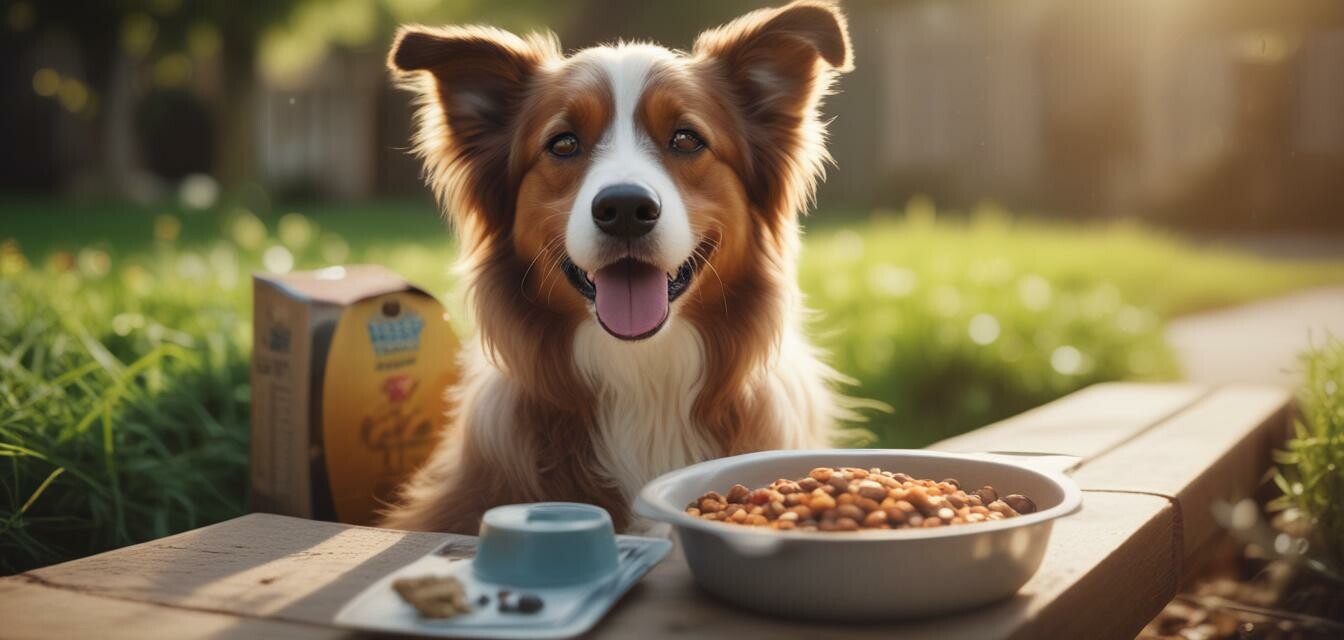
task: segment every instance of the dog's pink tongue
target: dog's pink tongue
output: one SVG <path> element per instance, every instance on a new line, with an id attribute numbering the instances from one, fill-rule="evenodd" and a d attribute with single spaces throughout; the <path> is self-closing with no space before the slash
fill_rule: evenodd
<path id="1" fill-rule="evenodd" d="M 596 290 L 595 306 L 599 320 L 608 331 L 619 337 L 628 339 L 642 336 L 655 330 L 666 319 L 668 311 L 668 295 L 666 275 L 656 267 L 638 261 L 626 259 L 600 269 L 594 275 Z"/>

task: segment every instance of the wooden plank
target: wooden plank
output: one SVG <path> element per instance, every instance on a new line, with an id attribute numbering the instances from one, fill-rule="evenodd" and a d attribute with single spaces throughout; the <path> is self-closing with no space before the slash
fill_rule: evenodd
<path id="1" fill-rule="evenodd" d="M 312 623 L 327 623 L 338 608 L 374 580 L 428 552 L 448 537 L 443 534 L 406 532 L 312 521 L 269 514 L 252 514 L 211 526 L 111 552 L 32 571 L 28 575 L 51 587 L 67 587 L 92 595 Z"/>
<path id="2" fill-rule="evenodd" d="M 1215 500 L 1233 501 L 1253 495 L 1263 479 L 1261 474 L 1271 466 L 1271 450 L 1282 445 L 1289 429 L 1288 416 L 1293 398 L 1286 390 L 1268 386 L 1235 386 L 1220 388 L 1172 418 L 1130 440 L 1077 471 L 1073 477 L 1085 490 L 1092 489 L 1149 493 L 1170 497 L 1180 505 L 1183 524 L 1182 548 L 1191 555 L 1220 533 L 1210 509 Z"/>
<path id="3" fill-rule="evenodd" d="M 953 452 L 1013 451 L 1070 454 L 1087 460 L 1095 458 L 1186 408 L 1208 393 L 1210 389 L 1201 385 L 1132 383 L 1106 383 L 1092 386 L 1040 407 L 994 424 L 932 444 L 929 449 Z"/>
<path id="4" fill-rule="evenodd" d="M 12 577 L 0 580 L 0 636 L 10 640 L 36 640 L 82 638 L 98 638 L 106 640 L 177 640 L 183 638 L 211 638 L 215 640 L 248 640 L 258 638 L 290 638 L 298 640 L 331 640 L 359 637 L 335 628 L 236 616 L 230 614 L 174 608 L 155 604 L 116 599 L 83 593 L 72 589 L 46 586 L 28 579 Z"/>

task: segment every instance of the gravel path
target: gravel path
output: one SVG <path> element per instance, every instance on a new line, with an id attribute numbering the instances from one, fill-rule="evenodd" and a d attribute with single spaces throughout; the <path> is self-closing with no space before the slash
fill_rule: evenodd
<path id="1" fill-rule="evenodd" d="M 1313 339 L 1319 342 L 1329 333 L 1344 340 L 1344 286 L 1309 290 L 1242 306 L 1181 317 L 1171 322 L 1165 335 L 1176 352 L 1189 381 L 1212 384 L 1261 383 L 1295 387 L 1301 377 L 1297 356 Z"/>

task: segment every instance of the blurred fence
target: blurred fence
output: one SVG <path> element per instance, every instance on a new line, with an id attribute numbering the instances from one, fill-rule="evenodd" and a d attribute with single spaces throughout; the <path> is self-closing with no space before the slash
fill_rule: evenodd
<path id="1" fill-rule="evenodd" d="M 929 194 L 942 204 L 965 208 L 987 198 L 1020 210 L 1081 216 L 1146 215 L 1175 223 L 1224 228 L 1344 226 L 1344 191 L 1334 186 L 1344 161 L 1344 3 L 1305 0 L 1296 3 L 1138 0 L 1132 2 L 1031 0 L 1005 2 L 849 2 L 857 66 L 828 105 L 836 165 L 821 195 L 830 207 L 898 207 L 914 194 Z M 228 89 L 229 65 L 196 63 L 194 75 L 170 87 L 162 58 L 147 73 L 97 73 L 84 54 L 90 44 L 69 36 L 32 34 L 4 45 L 3 80 L 15 117 L 1 128 L 6 144 L 23 152 L 2 162 L 6 189 L 109 190 L 141 194 L 163 193 L 185 174 L 209 170 L 231 183 L 250 179 L 281 199 L 300 196 L 344 199 L 423 193 L 417 163 L 404 153 L 410 130 L 409 98 L 390 87 L 383 66 L 387 32 L 396 20 L 384 16 L 385 28 L 363 45 L 338 47 L 281 83 L 254 72 L 246 89 Z M 477 8 L 479 20 L 551 26 L 571 48 L 618 36 L 654 36 L 684 48 L 704 28 L 762 3 L 699 3 L 635 6 L 613 0 L 585 0 L 546 12 L 524 2 Z M 78 92 L 67 87 L 70 78 L 83 78 L 102 113 L 70 108 Z M 44 69 L 65 78 L 42 87 Z M 132 125 L 107 126 L 115 116 Z M 245 117 L 219 115 L 242 109 Z"/>

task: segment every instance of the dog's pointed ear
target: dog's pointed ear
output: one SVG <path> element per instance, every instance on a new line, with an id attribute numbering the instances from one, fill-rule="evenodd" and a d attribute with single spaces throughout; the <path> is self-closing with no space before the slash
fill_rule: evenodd
<path id="1" fill-rule="evenodd" d="M 759 10 L 701 35 L 693 46 L 696 55 L 718 61 L 751 105 L 761 109 L 795 107 L 809 98 L 814 91 L 828 89 L 832 74 L 852 70 L 852 53 L 845 16 L 834 3 L 820 0 L 801 0 L 780 8 Z"/>
<path id="2" fill-rule="evenodd" d="M 760 180 L 757 197 L 785 197 L 784 209 L 797 209 L 804 200 L 811 198 L 828 157 L 824 148 L 824 128 L 816 113 L 822 96 L 829 92 L 836 76 L 853 68 L 853 56 L 845 16 L 835 3 L 827 0 L 799 0 L 783 7 L 755 11 L 699 36 L 692 50 L 695 57 L 708 65 L 726 83 L 748 131 L 749 173 Z"/>
<path id="3" fill-rule="evenodd" d="M 424 159 L 427 179 L 460 227 L 472 227 L 472 213 L 485 217 L 480 222 L 510 224 L 513 193 L 508 177 L 508 155 L 511 127 L 539 70 L 550 57 L 559 55 L 557 43 L 551 37 L 533 35 L 526 40 L 506 31 L 487 27 L 442 27 L 406 26 L 399 30 L 389 54 L 388 65 L 404 86 L 418 94 L 420 106 L 414 138 L 417 153 Z"/>

